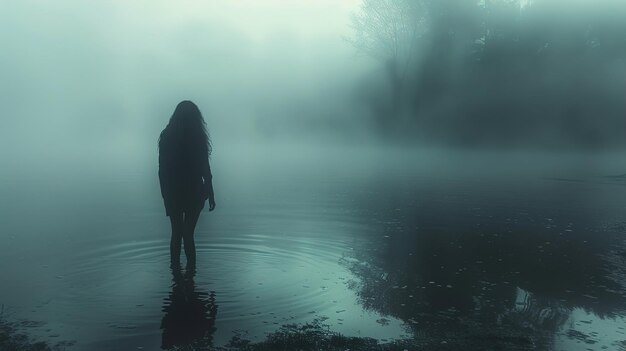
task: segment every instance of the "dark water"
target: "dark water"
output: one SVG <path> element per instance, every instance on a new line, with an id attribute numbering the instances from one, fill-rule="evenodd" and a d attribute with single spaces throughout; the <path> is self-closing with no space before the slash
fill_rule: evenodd
<path id="1" fill-rule="evenodd" d="M 212 163 L 218 205 L 215 212 L 202 214 L 197 229 L 198 271 L 173 274 L 168 267 L 169 224 L 161 204 L 152 159 L 126 163 L 123 168 L 104 171 L 94 162 L 76 176 L 53 169 L 43 175 L 14 173 L 3 176 L 0 218 L 0 301 L 13 319 L 35 321 L 27 333 L 46 340 L 76 340 L 75 349 L 158 349 L 184 337 L 176 326 L 185 322 L 185 311 L 195 311 L 192 325 L 202 325 L 196 336 L 219 347 L 236 335 L 255 341 L 285 324 L 322 320 L 332 330 L 349 336 L 372 337 L 384 342 L 408 338 L 451 342 L 455 337 L 479 344 L 508 343 L 529 349 L 582 350 L 620 349 L 626 346 L 626 179 L 626 164 L 619 155 L 554 155 L 345 148 L 264 148 L 239 146 L 221 154 L 217 148 Z"/>

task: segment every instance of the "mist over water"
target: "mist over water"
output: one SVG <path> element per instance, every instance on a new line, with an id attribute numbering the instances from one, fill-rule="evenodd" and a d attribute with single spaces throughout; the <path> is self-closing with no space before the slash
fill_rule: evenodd
<path id="1" fill-rule="evenodd" d="M 226 1 L 25 1 L 3 4 L 0 14 L 0 164 L 0 306 L 0 321 L 22 322 L 21 332 L 50 344 L 69 340 L 68 350 L 167 349 L 187 335 L 175 325 L 199 325 L 197 343 L 218 348 L 238 340 L 266 343 L 287 325 L 314 325 L 324 331 L 404 347 L 571 350 L 624 348 L 626 299 L 624 162 L 626 63 L 626 6 L 619 1 L 410 1 L 406 0 Z M 169 268 L 170 225 L 159 190 L 157 140 L 178 102 L 189 99 L 200 106 L 214 147 L 210 158 L 217 205 L 215 212 L 202 211 L 196 231 L 198 262 L 196 271 L 173 275 Z"/>

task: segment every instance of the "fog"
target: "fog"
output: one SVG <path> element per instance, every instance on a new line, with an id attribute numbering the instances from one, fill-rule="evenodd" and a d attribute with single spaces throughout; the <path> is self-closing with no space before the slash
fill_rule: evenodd
<path id="1" fill-rule="evenodd" d="M 256 343 L 287 324 L 323 326 L 321 335 L 356 337 L 350 342 L 397 342 L 398 349 L 442 347 L 442 340 L 461 350 L 472 340 L 477 348 L 493 343 L 501 349 L 574 349 L 582 340 L 586 347 L 622 347 L 626 315 L 624 198 L 626 126 L 626 2 L 619 0 L 308 0 L 62 1 L 24 0 L 3 3 L 0 12 L 0 154 L 0 268 L 0 280 L 0 302 L 19 320 L 42 320 L 26 333 L 42 340 L 74 340 L 78 349 L 105 350 L 126 346 L 157 350 L 168 332 L 160 322 L 177 317 L 180 290 L 190 289 L 207 328 L 205 346 L 223 346 L 243 335 Z M 211 166 L 217 206 L 215 211 L 202 210 L 196 231 L 198 267 L 184 279 L 168 275 L 170 227 L 159 190 L 157 140 L 179 101 L 195 101 L 205 118 L 212 143 Z M 5 325 L 0 311 L 0 333 Z"/>
<path id="2" fill-rule="evenodd" d="M 19 155 L 67 156 L 88 152 L 113 159 L 139 153 L 146 157 L 178 100 L 193 99 L 204 112 L 216 148 L 233 141 L 249 143 L 282 140 L 306 140 L 313 143 L 390 141 L 467 147 L 512 145 L 537 148 L 572 147 L 610 147 L 623 144 L 625 103 L 622 97 L 626 82 L 624 4 L 618 1 L 491 1 L 478 3 L 454 1 L 314 1 L 295 2 L 277 1 L 188 1 L 184 2 L 62 1 L 23 1 L 4 4 L 0 20 L 2 51 L 0 55 L 3 159 L 14 159 Z M 372 5 L 383 15 L 372 16 Z"/>
<path id="3" fill-rule="evenodd" d="M 356 1 L 313 1 L 294 3 L 286 1 L 187 1 L 183 3 L 145 1 L 129 3 L 124 1 L 66 1 L 51 3 L 44 0 L 4 3 L 0 21 L 2 33 L 0 68 L 3 79 L 1 96 L 3 159 L 16 160 L 23 154 L 65 158 L 87 153 L 110 160 L 139 153 L 154 152 L 158 136 L 179 100 L 189 99 L 197 103 L 205 116 L 217 153 L 225 142 L 269 139 L 278 133 L 288 138 L 291 131 L 304 132 L 299 126 L 301 120 L 320 121 L 321 135 L 353 113 L 356 107 L 347 103 L 355 81 L 372 63 L 355 59 L 354 50 L 343 40 L 349 33 L 349 14 L 359 7 Z"/>

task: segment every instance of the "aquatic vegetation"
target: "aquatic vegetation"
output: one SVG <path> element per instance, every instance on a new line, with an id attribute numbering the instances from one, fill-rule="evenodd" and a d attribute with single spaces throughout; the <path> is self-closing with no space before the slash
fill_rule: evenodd
<path id="1" fill-rule="evenodd" d="M 21 323 L 13 321 L 9 321 L 2 306 L 0 309 L 0 350 L 5 351 L 61 351 L 74 344 L 72 341 L 66 341 L 58 342 L 53 345 L 47 342 L 34 340 L 26 333 L 22 329 L 22 327 L 33 325 L 38 325 L 39 323 L 31 321 L 26 321 Z"/>
<path id="2" fill-rule="evenodd" d="M 408 338 L 383 342 L 367 337 L 349 337 L 333 331 L 324 323 L 325 319 L 321 318 L 308 323 L 284 325 L 274 332 L 267 335 L 264 340 L 254 342 L 241 336 L 235 336 L 224 347 L 214 347 L 209 344 L 194 343 L 189 345 L 169 349 L 173 351 L 190 351 L 203 350 L 226 351 L 264 351 L 287 350 L 310 351 L 344 351 L 348 350 L 371 351 L 439 350 L 527 350 L 534 350 L 539 346 L 529 339 L 512 329 L 507 331 L 505 326 L 500 330 L 490 334 L 474 334 L 478 330 L 469 326 L 467 331 L 463 332 L 448 333 L 444 335 L 435 334 L 423 335 L 418 339 L 414 338 Z"/>

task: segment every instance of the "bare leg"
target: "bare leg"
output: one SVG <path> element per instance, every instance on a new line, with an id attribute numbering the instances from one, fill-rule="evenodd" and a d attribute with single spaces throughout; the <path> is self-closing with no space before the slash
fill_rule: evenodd
<path id="1" fill-rule="evenodd" d="M 194 238 L 194 233 L 196 224 L 199 217 L 200 211 L 191 211 L 185 213 L 185 216 L 183 228 L 183 237 L 185 254 L 187 258 L 188 266 L 191 267 L 195 267 L 196 259 L 196 254 Z"/>
<path id="2" fill-rule="evenodd" d="M 171 214 L 170 217 L 172 232 L 170 244 L 170 251 L 171 263 L 174 268 L 180 265 L 180 259 L 181 243 L 183 235 L 184 230 L 183 213 L 181 212 L 179 213 Z"/>

